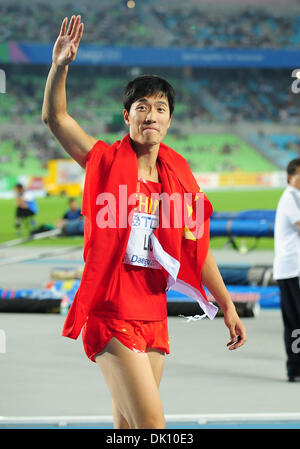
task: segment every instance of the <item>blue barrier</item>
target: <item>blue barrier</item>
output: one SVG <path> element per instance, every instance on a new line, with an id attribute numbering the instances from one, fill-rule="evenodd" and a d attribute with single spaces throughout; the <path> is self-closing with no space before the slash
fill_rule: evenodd
<path id="1" fill-rule="evenodd" d="M 252 67 L 269 68 L 289 68 L 293 69 L 299 65 L 300 55 L 299 49 L 243 49 L 233 48 L 223 49 L 207 48 L 203 49 L 195 48 L 173 48 L 149 47 L 145 48 L 139 47 L 105 47 L 98 45 L 81 44 L 78 50 L 76 60 L 71 64 L 78 65 L 124 66 L 154 66 L 182 67 L 187 66 L 211 68 L 248 68 Z M 15 43 L 12 45 L 3 43 L 7 50 L 2 52 L 3 56 L 6 53 L 5 60 L 0 56 L 0 62 L 26 63 L 50 64 L 53 44 L 25 43 Z"/>
<path id="2" fill-rule="evenodd" d="M 221 220 L 211 220 L 210 227 L 210 233 L 211 237 L 225 236 L 254 237 L 274 237 L 274 222 L 270 222 L 266 220 L 241 220 L 237 219 L 229 220 Z"/>
<path id="3" fill-rule="evenodd" d="M 276 286 L 261 287 L 263 286 L 226 286 L 234 302 L 242 303 L 251 302 L 258 302 L 261 308 L 276 308 L 280 307 L 280 301 L 279 288 Z M 61 299 L 67 295 L 70 304 L 71 304 L 75 295 L 77 289 L 74 285 L 70 290 L 64 290 L 61 285 L 58 289 L 24 289 L 14 290 L 0 289 L 0 299 L 8 299 L 13 301 L 15 299 L 27 299 L 42 300 Z M 167 302 L 195 302 L 195 300 L 174 290 L 169 290 L 167 293 Z M 209 299 L 211 299 L 208 291 L 206 291 Z"/>
<path id="4" fill-rule="evenodd" d="M 263 286 L 239 285 L 227 285 L 227 288 L 232 297 L 235 302 L 245 302 L 250 301 L 258 302 L 262 308 L 267 307 L 267 308 L 274 307 L 276 308 L 280 306 L 279 286 Z M 71 303 L 80 284 L 80 280 L 76 280 L 71 282 L 68 281 L 59 281 L 52 283 L 55 290 L 63 292 L 68 296 L 70 303 Z M 167 293 L 167 301 L 176 302 L 194 302 L 195 300 L 174 290 L 169 290 Z M 69 282 L 70 287 L 69 290 L 64 290 L 64 285 L 67 286 L 66 282 Z M 240 272 L 241 277 L 243 269 L 235 269 Z M 208 297 L 210 299 L 210 295 L 207 289 L 205 289 Z M 224 273 L 221 267 L 221 269 L 222 277 Z"/>
<path id="5" fill-rule="evenodd" d="M 274 237 L 275 210 L 245 210 L 247 211 L 233 212 L 215 212 L 212 214 L 210 226 L 210 233 L 211 237 L 224 236 L 257 237 Z"/>
<path id="6" fill-rule="evenodd" d="M 275 286 L 270 286 L 266 287 L 260 286 L 227 286 L 227 290 L 228 290 L 234 302 L 258 302 L 261 308 L 280 308 L 280 300 L 279 287 Z M 171 290 L 169 290 L 167 294 L 167 300 L 171 302 L 194 302 L 195 300 L 188 297 L 178 292 Z M 208 298 L 211 299 L 209 293 L 205 288 Z"/>

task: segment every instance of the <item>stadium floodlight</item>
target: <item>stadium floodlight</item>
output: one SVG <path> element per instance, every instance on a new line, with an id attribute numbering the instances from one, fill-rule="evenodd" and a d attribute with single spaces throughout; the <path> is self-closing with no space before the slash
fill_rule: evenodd
<path id="1" fill-rule="evenodd" d="M 136 6 L 135 1 L 131 0 L 127 1 L 127 7 L 131 9 L 135 7 Z"/>
<path id="2" fill-rule="evenodd" d="M 5 73 L 3 69 L 0 69 L 0 93 L 6 93 L 6 77 Z"/>

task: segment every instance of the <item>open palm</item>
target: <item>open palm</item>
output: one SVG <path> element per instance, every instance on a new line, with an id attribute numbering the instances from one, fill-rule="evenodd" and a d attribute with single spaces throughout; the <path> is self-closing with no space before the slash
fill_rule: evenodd
<path id="1" fill-rule="evenodd" d="M 79 14 L 76 18 L 73 14 L 69 23 L 68 30 L 66 31 L 68 19 L 66 16 L 63 21 L 61 27 L 60 33 L 55 43 L 52 56 L 53 62 L 57 65 L 62 66 L 70 64 L 71 62 L 75 60 L 80 41 L 83 33 L 84 24 L 81 21 L 81 17 Z"/>

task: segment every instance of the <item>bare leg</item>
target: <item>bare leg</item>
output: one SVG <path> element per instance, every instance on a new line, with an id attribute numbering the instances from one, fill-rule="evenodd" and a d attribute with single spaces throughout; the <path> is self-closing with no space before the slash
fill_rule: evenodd
<path id="1" fill-rule="evenodd" d="M 161 379 L 164 355 L 158 351 L 152 350 L 145 354 L 141 353 L 136 353 L 125 346 L 114 337 L 112 338 L 106 347 L 95 359 L 103 374 L 111 394 L 113 402 L 114 422 L 117 426 L 124 426 L 127 424 L 132 428 L 165 428 L 165 420 L 161 400 L 158 389 L 158 385 Z"/>
<path id="2" fill-rule="evenodd" d="M 165 355 L 164 352 L 158 349 L 152 348 L 147 348 L 147 353 L 151 366 L 152 370 L 157 386 L 158 387 L 159 387 L 163 372 L 164 363 L 165 359 Z"/>
<path id="3" fill-rule="evenodd" d="M 116 429 L 130 429 L 130 427 L 126 419 L 122 414 L 115 404 L 114 400 L 112 398 L 112 408 L 114 427 Z"/>
<path id="4" fill-rule="evenodd" d="M 152 371 L 158 388 L 159 387 L 163 371 L 164 361 L 165 360 L 163 352 L 157 349 L 147 348 L 147 354 L 151 365 Z M 131 429 L 127 421 L 120 411 L 117 407 L 112 399 L 112 409 L 114 421 L 114 429 Z"/>

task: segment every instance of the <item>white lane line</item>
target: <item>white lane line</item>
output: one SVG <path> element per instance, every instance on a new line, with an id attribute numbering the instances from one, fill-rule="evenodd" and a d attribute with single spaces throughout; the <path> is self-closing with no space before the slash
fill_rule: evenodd
<path id="1" fill-rule="evenodd" d="M 205 424 L 212 421 L 222 422 L 239 421 L 296 421 L 300 420 L 300 412 L 294 412 L 290 413 L 284 412 L 286 413 L 240 413 L 218 414 L 166 414 L 165 417 L 166 421 L 173 422 L 196 422 L 199 424 Z M 97 416 L 43 416 L 39 417 L 35 416 L 23 417 L 12 417 L 0 416 L 0 424 L 46 424 L 44 423 L 63 425 L 79 423 L 109 423 L 113 422 L 113 417 L 110 415 L 101 415 Z"/>

